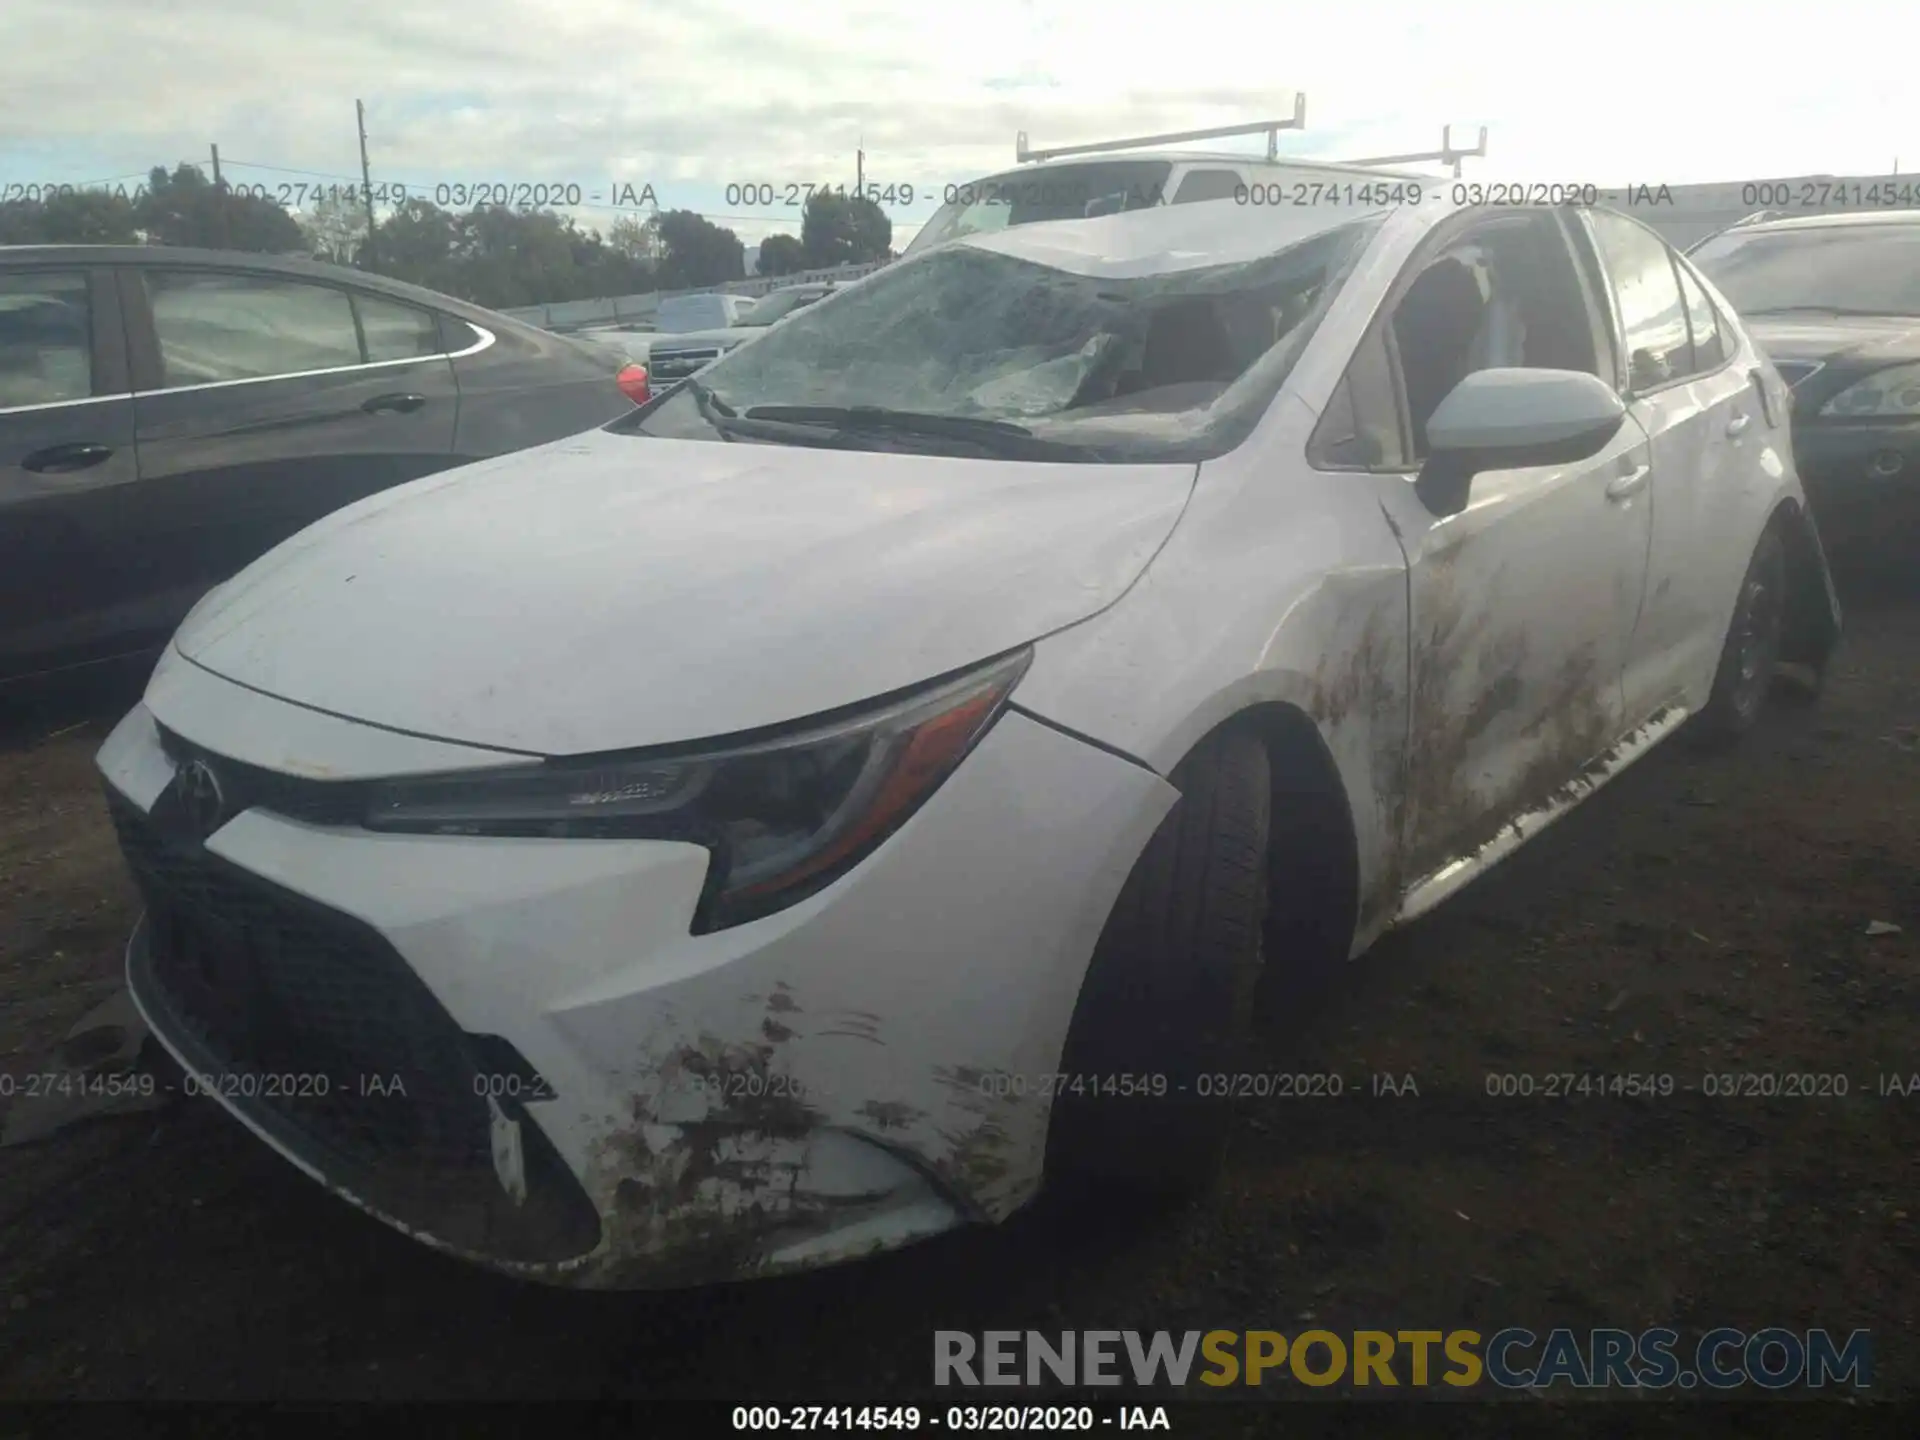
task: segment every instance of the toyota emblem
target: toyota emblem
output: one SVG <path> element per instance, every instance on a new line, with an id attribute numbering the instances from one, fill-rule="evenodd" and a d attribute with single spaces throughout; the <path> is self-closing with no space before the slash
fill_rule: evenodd
<path id="1" fill-rule="evenodd" d="M 198 839 L 204 840 L 220 827 L 226 817 L 227 800 L 217 774 L 204 760 L 194 759 L 181 766 L 176 775 L 174 785 L 180 816 Z"/>

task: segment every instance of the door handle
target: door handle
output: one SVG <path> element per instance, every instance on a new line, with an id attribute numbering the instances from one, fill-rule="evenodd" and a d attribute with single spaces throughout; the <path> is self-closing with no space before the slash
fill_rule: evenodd
<path id="1" fill-rule="evenodd" d="M 115 453 L 113 447 L 90 443 L 71 443 L 47 447 L 28 454 L 21 462 L 23 468 L 33 472 L 54 474 L 75 472 L 91 468 L 104 462 Z"/>
<path id="2" fill-rule="evenodd" d="M 1606 485 L 1605 494 L 1609 500 L 1620 501 L 1628 499 L 1646 486 L 1650 479 L 1652 471 L 1651 463 L 1630 455 L 1621 457 L 1616 476 Z"/>
<path id="3" fill-rule="evenodd" d="M 394 412 L 410 413 L 419 409 L 426 403 L 426 397 L 412 393 L 394 393 L 374 397 L 364 402 L 361 407 L 366 413 Z"/>
<path id="4" fill-rule="evenodd" d="M 1726 433 L 1729 438 L 1736 438 L 1743 434 L 1751 423 L 1751 416 L 1745 413 L 1741 413 L 1734 416 L 1727 424 Z"/>

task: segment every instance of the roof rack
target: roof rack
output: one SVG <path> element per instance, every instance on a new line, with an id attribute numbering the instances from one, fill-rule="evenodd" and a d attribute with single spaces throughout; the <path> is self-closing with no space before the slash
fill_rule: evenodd
<path id="1" fill-rule="evenodd" d="M 1471 149 L 1455 148 L 1451 141 L 1451 125 L 1443 127 L 1442 147 L 1438 150 L 1359 159 L 1340 162 L 1355 166 L 1380 166 L 1430 162 L 1437 162 L 1451 165 L 1455 179 L 1461 175 L 1461 161 L 1466 158 L 1484 158 L 1487 153 L 1488 127 L 1480 126 L 1477 144 Z"/>
<path id="2" fill-rule="evenodd" d="M 1106 153 L 1201 140 L 1262 133 L 1268 136 L 1267 159 L 1278 159 L 1278 133 L 1282 130 L 1301 130 L 1305 128 L 1306 96 L 1296 91 L 1292 119 L 1272 120 L 1077 145 L 1050 147 L 1041 151 L 1030 147 L 1026 131 L 1016 133 L 1016 161 L 1022 164 L 1067 156 Z M 1451 125 L 1443 127 L 1442 145 L 1438 150 L 1342 161 L 1318 161 L 1314 163 L 1369 167 L 1434 162 L 1452 165 L 1454 177 L 1460 177 L 1462 159 L 1486 156 L 1488 128 L 1480 126 L 1477 143 L 1471 148 L 1454 147 L 1451 140 Z"/>
<path id="3" fill-rule="evenodd" d="M 1292 119 L 1266 121 L 1078 145 L 1053 147 L 1043 150 L 1030 149 L 1026 131 L 1018 131 L 1016 145 L 1017 163 L 1047 160 L 1061 156 L 1113 152 L 1151 146 L 1161 146 L 1191 141 L 1261 133 L 1268 135 L 1268 159 L 1277 158 L 1278 131 L 1305 129 L 1306 95 L 1295 91 Z"/>

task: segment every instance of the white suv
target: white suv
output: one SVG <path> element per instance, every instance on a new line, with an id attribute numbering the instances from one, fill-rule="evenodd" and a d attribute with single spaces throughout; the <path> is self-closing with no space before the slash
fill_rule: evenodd
<path id="1" fill-rule="evenodd" d="M 1486 131 L 1482 129 L 1475 149 L 1454 148 L 1448 127 L 1440 150 L 1370 161 L 1329 162 L 1278 158 L 1273 152 L 1279 131 L 1299 129 L 1305 124 L 1305 96 L 1298 96 L 1292 119 L 1030 152 L 1025 131 L 1017 137 L 1018 168 L 945 189 L 942 205 L 903 251 L 903 259 L 949 240 L 1026 224 L 1225 199 L 1253 208 L 1279 210 L 1324 205 L 1416 205 L 1443 180 L 1415 170 L 1382 168 L 1390 162 L 1454 164 L 1486 153 Z M 1269 136 L 1269 156 L 1158 148 L 1155 144 L 1244 134 Z"/>

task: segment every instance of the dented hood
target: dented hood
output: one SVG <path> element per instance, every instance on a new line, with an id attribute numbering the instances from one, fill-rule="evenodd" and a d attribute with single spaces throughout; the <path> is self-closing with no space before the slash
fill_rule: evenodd
<path id="1" fill-rule="evenodd" d="M 446 472 L 351 505 L 293 537 L 210 596 L 182 625 L 174 646 L 203 668 L 276 697 L 388 727 L 473 744 L 554 756 L 720 736 L 806 717 L 959 669 L 1101 611 L 1124 593 L 1171 531 L 1194 484 L 1192 464 L 1074 465 L 674 440 L 595 433 Z"/>

